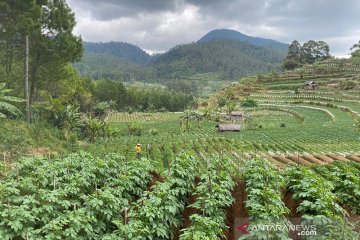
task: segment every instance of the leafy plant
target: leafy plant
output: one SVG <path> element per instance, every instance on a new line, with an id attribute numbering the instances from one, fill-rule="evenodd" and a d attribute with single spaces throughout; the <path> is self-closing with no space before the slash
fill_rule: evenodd
<path id="1" fill-rule="evenodd" d="M 12 96 L 7 96 L 8 93 L 12 91 L 11 89 L 7 89 L 5 83 L 0 83 L 0 118 L 5 118 L 9 116 L 7 115 L 14 116 L 18 116 L 22 114 L 20 110 L 11 103 L 14 103 L 24 102 L 24 99 Z"/>
<path id="2" fill-rule="evenodd" d="M 172 238 L 174 228 L 180 225 L 180 220 L 179 216 L 184 207 L 185 201 L 188 194 L 192 191 L 193 183 L 195 176 L 195 162 L 193 158 L 185 154 L 178 155 L 172 163 L 169 174 L 164 181 L 155 185 L 151 191 L 146 191 L 143 195 L 129 211 L 129 221 L 124 223 L 116 222 L 118 229 L 108 237 L 114 239 L 116 235 L 120 238 L 131 239 L 168 239 Z"/>
<path id="3" fill-rule="evenodd" d="M 284 179 L 270 162 L 264 159 L 258 159 L 256 158 L 245 162 L 245 166 L 243 170 L 243 174 L 246 185 L 247 196 L 246 207 L 253 224 L 261 224 L 273 226 L 274 225 L 281 225 L 285 226 L 287 223 L 285 216 L 289 211 L 282 200 L 282 196 L 281 189 L 284 185 Z M 250 229 L 249 234 L 241 236 L 240 239 L 289 239 L 287 229 L 285 227 L 283 231 L 276 230 L 276 228 L 270 229 L 269 231 L 260 229 L 252 230 Z"/>
<path id="4" fill-rule="evenodd" d="M 224 235 L 224 231 L 227 227 L 225 223 L 225 207 L 229 207 L 233 203 L 234 199 L 231 195 L 231 191 L 235 184 L 231 176 L 233 168 L 230 160 L 228 159 L 215 158 L 209 160 L 206 171 L 201 175 L 200 180 L 201 180 L 193 194 L 198 198 L 193 204 L 189 206 L 199 210 L 200 214 L 193 214 L 190 218 L 192 223 L 191 227 L 181 230 L 184 232 L 180 235 L 180 239 L 187 240 L 214 239 L 221 239 Z"/>
<path id="5" fill-rule="evenodd" d="M 291 190 L 293 194 L 293 199 L 300 201 L 299 207 L 296 210 L 303 213 L 302 220 L 302 225 L 315 225 L 317 234 L 316 239 L 322 238 L 327 239 L 358 239 L 359 235 L 353 230 L 353 226 L 347 222 L 345 216 L 347 215 L 345 210 L 337 203 L 336 196 L 333 192 L 334 186 L 312 170 L 305 167 L 294 166 L 287 169 L 285 173 L 286 179 L 286 187 Z"/>

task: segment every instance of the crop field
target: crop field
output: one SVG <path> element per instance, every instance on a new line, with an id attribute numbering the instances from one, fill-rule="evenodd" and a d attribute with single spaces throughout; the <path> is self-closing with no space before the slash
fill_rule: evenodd
<path id="1" fill-rule="evenodd" d="M 300 163 L 307 165 L 325 161 L 330 162 L 336 160 L 349 159 L 353 161 L 359 161 L 360 151 L 360 136 L 358 130 L 360 105 L 356 97 L 343 97 L 336 100 L 323 101 L 324 99 L 317 100 L 309 93 L 295 97 L 288 93 L 270 91 L 271 93 L 254 94 L 250 96 L 260 103 L 258 107 L 250 109 L 242 109 L 249 114 L 250 123 L 240 122 L 244 127 L 240 132 L 219 133 L 215 127 L 217 122 L 205 119 L 199 121 L 191 120 L 189 129 L 185 130 L 181 127 L 181 120 L 184 115 L 180 113 L 156 113 L 156 121 L 143 121 L 144 117 L 140 114 L 134 114 L 132 119 L 137 119 L 142 128 L 142 134 L 138 136 L 128 135 L 127 131 L 128 125 L 126 120 L 116 120 L 112 121 L 112 127 L 121 133 L 122 144 L 115 142 L 107 142 L 107 149 L 117 148 L 126 154 L 132 155 L 134 146 L 138 142 L 143 144 L 147 156 L 159 155 L 163 156 L 173 155 L 185 150 L 193 152 L 197 156 L 201 158 L 216 156 L 220 154 L 240 159 L 247 156 L 259 156 L 267 158 L 278 166 L 282 167 L 288 163 Z M 128 114 L 116 113 L 118 119 L 126 119 Z M 327 98 L 335 100 L 335 96 L 327 94 Z M 151 134 L 152 129 L 156 129 L 156 135 Z M 316 95 L 321 96 L 326 95 L 318 92 Z M 307 157 L 312 155 L 312 161 Z M 112 115 L 109 119 L 116 119 Z"/>
<path id="2" fill-rule="evenodd" d="M 81 151 L 64 156 L 55 156 L 22 158 L 12 163 L 0 161 L 0 239 L 70 239 L 99 239 L 104 240 L 127 239 L 189 240 L 244 239 L 343 239 L 356 240 L 360 238 L 360 99 L 358 91 L 301 90 L 296 93 L 283 87 L 301 83 L 294 80 L 289 84 L 282 81 L 272 82 L 271 87 L 250 93 L 248 97 L 256 101 L 257 107 L 243 108 L 240 101 L 235 101 L 236 109 L 245 112 L 245 120 L 237 121 L 241 126 L 240 132 L 218 132 L 216 125 L 220 122 L 229 122 L 226 106 L 197 117 L 191 117 L 188 112 L 129 113 L 111 112 L 105 117 L 113 136 L 105 137 L 94 143 L 81 145 Z M 136 159 L 134 147 L 139 142 L 142 147 L 141 159 Z"/>
<path id="3" fill-rule="evenodd" d="M 224 155 L 200 158 L 195 158 L 187 153 L 167 157 L 167 163 L 160 158 L 150 157 L 139 160 L 116 154 L 110 154 L 99 158 L 83 152 L 61 158 L 52 159 L 44 158 L 24 158 L 13 164 L 12 168 L 2 172 L 0 180 L 0 210 L 1 214 L 0 227 L 1 239 L 185 239 L 287 239 L 301 234 L 301 239 L 357 239 L 359 227 L 355 224 L 360 212 L 359 204 L 360 190 L 360 163 L 344 159 L 330 163 L 320 157 L 315 161 L 311 155 L 307 160 L 316 162 L 313 166 L 290 165 L 283 169 L 279 169 L 268 160 L 257 157 L 250 160 L 229 158 Z M 295 225 L 300 223 L 313 228 L 311 232 L 299 230 L 295 231 L 285 227 Z M 218 141 L 208 146 L 207 151 L 214 154 Z M 262 230 L 255 227 L 265 225 L 270 227 Z M 278 225 L 282 226 L 281 231 L 273 229 Z M 246 223 L 246 229 L 241 228 Z"/>

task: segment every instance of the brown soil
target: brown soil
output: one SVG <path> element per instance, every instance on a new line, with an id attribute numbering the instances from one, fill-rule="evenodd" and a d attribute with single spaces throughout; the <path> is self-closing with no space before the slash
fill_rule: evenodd
<path id="1" fill-rule="evenodd" d="M 192 214 L 199 213 L 199 212 L 197 209 L 190 207 L 189 206 L 194 203 L 197 199 L 197 196 L 192 194 L 187 198 L 187 199 L 184 210 L 181 215 L 182 215 L 182 218 L 183 222 L 182 226 L 177 227 L 174 232 L 174 236 L 173 240 L 178 240 L 181 234 L 180 229 L 183 229 L 191 227 L 191 222 L 190 217 Z M 199 185 L 197 184 L 201 181 L 200 180 L 197 176 L 195 179 L 195 185 Z"/>
<path id="2" fill-rule="evenodd" d="M 349 160 L 344 157 L 345 156 L 337 155 L 327 154 L 327 156 L 335 160 L 346 161 L 347 161 Z"/>
<path id="3" fill-rule="evenodd" d="M 298 213 L 296 209 L 298 208 L 300 203 L 299 201 L 295 201 L 292 199 L 292 195 L 293 195 L 290 191 L 286 190 L 282 190 L 283 196 L 283 202 L 284 202 L 286 207 L 290 210 L 290 212 L 287 217 L 298 218 L 300 218 L 302 215 L 303 214 L 299 212 Z"/>
<path id="4" fill-rule="evenodd" d="M 287 157 L 298 164 L 308 166 L 312 165 L 311 163 L 302 158 L 302 156 L 298 155 L 290 155 Z"/>
<path id="5" fill-rule="evenodd" d="M 346 157 L 346 158 L 353 161 L 360 162 L 360 158 L 354 155 L 349 156 L 351 155 L 347 156 Z"/>
<path id="6" fill-rule="evenodd" d="M 311 155 L 303 155 L 302 157 L 306 160 L 313 163 L 322 165 L 325 164 L 324 162 L 316 158 Z"/>
<path id="7" fill-rule="evenodd" d="M 271 157 L 268 158 L 270 162 L 274 164 L 278 169 L 282 169 L 286 168 L 286 165 L 283 163 Z"/>
<path id="8" fill-rule="evenodd" d="M 151 172 L 150 174 L 152 175 L 152 180 L 148 183 L 147 188 L 147 190 L 150 190 L 153 186 L 157 184 L 157 182 L 163 182 L 164 179 L 163 178 L 159 173 L 155 172 Z"/>
<path id="9" fill-rule="evenodd" d="M 292 199 L 292 192 L 284 189 L 282 190 L 283 196 L 283 202 L 284 202 L 286 207 L 290 210 L 290 212 L 286 217 L 294 224 L 301 224 L 301 218 L 303 214 L 304 213 L 298 212 L 297 211 L 298 206 L 299 208 L 300 201 L 296 201 Z M 289 235 L 290 238 L 296 240 L 301 240 L 302 238 L 298 236 L 296 232 L 290 232 Z"/>
<path id="10" fill-rule="evenodd" d="M 317 155 L 313 156 L 320 160 L 326 163 L 332 163 L 334 160 L 330 158 L 325 155 Z"/>
<path id="11" fill-rule="evenodd" d="M 245 203 L 247 196 L 245 189 L 246 189 L 246 185 L 244 181 L 238 181 L 232 191 L 232 195 L 235 201 L 234 202 L 231 206 L 226 209 L 226 223 L 228 227 L 229 227 L 225 233 L 225 239 L 230 240 L 234 240 L 239 238 L 236 227 L 242 225 L 240 224 L 248 223 L 248 215 L 245 207 Z"/>
<path id="12" fill-rule="evenodd" d="M 294 164 L 294 162 L 293 162 L 289 159 L 281 155 L 277 156 L 273 156 L 273 158 L 280 162 L 284 164 Z"/>

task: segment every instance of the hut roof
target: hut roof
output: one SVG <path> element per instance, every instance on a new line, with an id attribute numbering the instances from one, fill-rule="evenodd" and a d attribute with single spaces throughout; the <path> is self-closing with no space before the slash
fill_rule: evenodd
<path id="1" fill-rule="evenodd" d="M 312 85 L 316 84 L 315 81 L 306 81 L 305 84 L 308 85 Z"/>
<path id="2" fill-rule="evenodd" d="M 243 116 L 246 114 L 244 112 L 238 111 L 233 111 L 232 113 L 231 111 L 231 116 Z"/>
<path id="3" fill-rule="evenodd" d="M 215 127 L 217 127 L 219 131 L 240 131 L 240 125 L 238 124 L 219 124 Z"/>

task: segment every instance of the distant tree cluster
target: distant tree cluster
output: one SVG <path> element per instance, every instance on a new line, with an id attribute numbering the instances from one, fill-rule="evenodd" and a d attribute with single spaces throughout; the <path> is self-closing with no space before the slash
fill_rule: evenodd
<path id="1" fill-rule="evenodd" d="M 310 40 L 306 42 L 302 45 L 296 40 L 294 40 L 289 47 L 287 55 L 283 62 L 283 67 L 288 70 L 296 68 L 308 63 L 310 64 L 317 61 L 321 61 L 327 59 L 331 57 L 329 53 L 330 51 L 329 47 L 327 43 L 323 41 L 318 41 Z"/>
<path id="2" fill-rule="evenodd" d="M 245 76 L 262 72 L 269 72 L 279 70 L 281 63 L 284 58 L 286 53 L 284 51 L 265 46 L 256 46 L 246 42 L 231 40 L 216 40 L 206 43 L 195 43 L 180 45 L 174 48 L 168 52 L 158 57 L 149 64 L 155 69 L 159 79 L 180 79 L 184 77 L 189 77 L 195 74 L 202 73 L 217 73 L 223 79 L 238 79 Z"/>
<path id="3" fill-rule="evenodd" d="M 38 97 L 40 90 L 50 87 L 60 78 L 59 74 L 67 63 L 80 60 L 83 51 L 81 38 L 72 34 L 75 23 L 75 17 L 65 0 L 1 0 L 0 5 L 0 73 L 4 78 L 0 80 L 6 82 L 8 87 L 12 88 L 18 93 L 23 92 L 23 88 L 24 84 L 22 80 L 25 74 L 22 69 L 27 61 L 29 68 L 29 86 L 30 104 L 34 103 Z M 29 39 L 28 44 L 30 48 L 28 62 L 24 56 L 26 43 L 26 39 Z"/>
<path id="4" fill-rule="evenodd" d="M 360 57 L 360 39 L 359 42 L 353 45 L 350 50 L 351 50 L 351 56 L 354 57 Z"/>
<path id="5" fill-rule="evenodd" d="M 193 99 L 192 95 L 176 92 L 166 91 L 162 90 L 154 89 L 145 90 L 137 88 L 125 88 L 120 81 L 100 80 L 95 82 L 95 86 L 93 92 L 94 97 L 99 101 L 114 101 L 116 104 L 118 110 L 123 111 L 135 110 L 138 111 L 157 111 L 161 110 L 168 111 L 182 111 L 192 103 Z"/>

